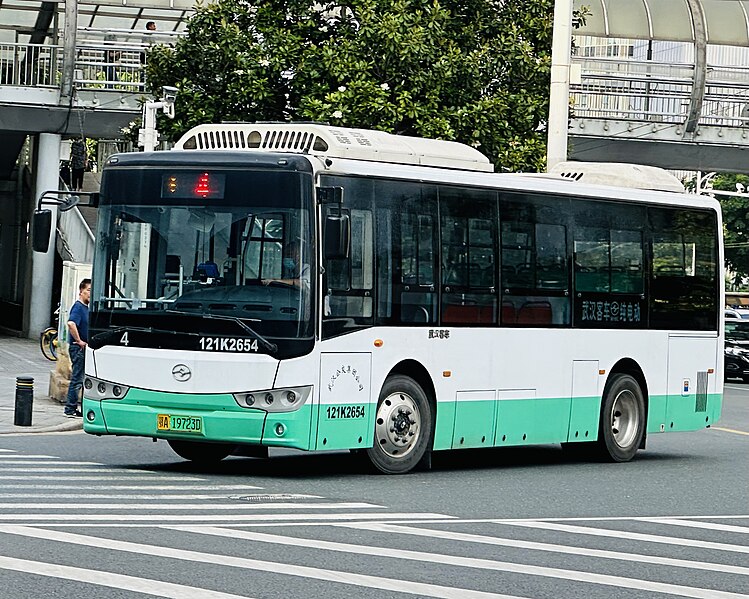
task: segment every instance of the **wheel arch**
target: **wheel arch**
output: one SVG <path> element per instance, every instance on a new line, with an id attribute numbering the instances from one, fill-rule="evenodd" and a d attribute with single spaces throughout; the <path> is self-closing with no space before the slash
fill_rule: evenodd
<path id="1" fill-rule="evenodd" d="M 388 377 L 395 375 L 404 375 L 413 379 L 421 388 L 425 393 L 432 411 L 433 419 L 428 448 L 428 452 L 433 448 L 434 438 L 434 432 L 436 428 L 437 409 L 436 394 L 436 389 L 431 376 L 426 368 L 418 361 L 411 359 L 407 359 L 400 362 L 393 367 L 388 374 Z"/>
<path id="2" fill-rule="evenodd" d="M 649 394 L 647 382 L 643 371 L 639 364 L 634 360 L 630 358 L 622 358 L 611 367 L 606 383 L 607 386 L 615 374 L 627 374 L 633 377 L 637 382 L 643 394 L 645 413 L 645 428 L 639 448 L 645 449 L 647 434 L 647 425 L 649 405 Z"/>
<path id="3" fill-rule="evenodd" d="M 397 374 L 408 376 L 415 380 L 423 390 L 427 396 L 433 411 L 436 415 L 436 390 L 432 378 L 426 368 L 418 361 L 412 359 L 408 359 L 400 362 L 393 367 L 388 374 L 388 377 Z"/>

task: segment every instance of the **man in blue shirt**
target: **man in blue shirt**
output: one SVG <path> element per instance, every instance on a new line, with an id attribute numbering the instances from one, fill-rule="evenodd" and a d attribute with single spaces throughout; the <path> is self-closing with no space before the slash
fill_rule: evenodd
<path id="1" fill-rule="evenodd" d="M 79 298 L 71 308 L 67 323 L 69 334 L 69 353 L 72 365 L 72 372 L 67 397 L 67 401 L 64 412 L 65 416 L 71 418 L 81 418 L 82 414 L 78 407 L 80 392 L 82 388 L 85 366 L 85 353 L 88 337 L 88 308 L 90 299 L 91 279 L 87 278 L 82 280 L 79 286 Z"/>

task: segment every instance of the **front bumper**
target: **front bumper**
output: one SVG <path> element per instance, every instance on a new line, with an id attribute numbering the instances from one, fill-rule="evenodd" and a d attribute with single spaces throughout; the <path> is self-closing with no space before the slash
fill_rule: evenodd
<path id="1" fill-rule="evenodd" d="M 98 435 L 119 435 L 252 445 L 310 449 L 312 411 L 309 403 L 292 412 L 268 413 L 263 410 L 239 407 L 231 394 L 184 394 L 149 391 L 131 388 L 123 399 L 106 399 L 100 400 L 84 397 L 83 406 L 83 427 L 85 432 Z M 165 414 L 198 417 L 202 418 L 202 430 L 200 434 L 157 430 L 158 414 Z"/>

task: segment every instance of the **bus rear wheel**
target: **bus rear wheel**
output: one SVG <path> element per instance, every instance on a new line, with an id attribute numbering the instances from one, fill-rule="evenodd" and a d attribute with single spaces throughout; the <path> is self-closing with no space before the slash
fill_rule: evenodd
<path id="1" fill-rule="evenodd" d="M 388 474 L 402 474 L 411 471 L 424 456 L 430 442 L 433 423 L 432 408 L 426 395 L 422 389 L 412 378 L 402 375 L 395 375 L 387 378 L 380 393 L 375 422 L 373 447 L 366 450 L 369 460 L 379 471 Z"/>
<path id="2" fill-rule="evenodd" d="M 232 453 L 235 447 L 229 444 L 219 444 L 190 441 L 176 440 L 168 439 L 168 443 L 174 452 L 184 459 L 200 464 L 211 464 L 216 463 L 222 460 Z"/>
<path id="3" fill-rule="evenodd" d="M 606 459 L 616 462 L 626 462 L 632 459 L 640 446 L 645 430 L 645 424 L 646 418 L 644 397 L 641 389 L 635 378 L 626 374 L 614 374 L 606 385 L 603 396 L 599 429 L 598 446 L 600 455 Z"/>

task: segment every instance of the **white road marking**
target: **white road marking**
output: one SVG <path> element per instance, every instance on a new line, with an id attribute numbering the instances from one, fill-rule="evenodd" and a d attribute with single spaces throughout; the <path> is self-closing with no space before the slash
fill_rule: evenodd
<path id="1" fill-rule="evenodd" d="M 16 451 L 17 450 L 4 449 L 0 448 L 0 453 L 15 453 Z"/>
<path id="2" fill-rule="evenodd" d="M 229 496 L 222 494 L 128 494 L 123 497 L 122 493 L 116 494 L 40 493 L 34 493 L 34 499 L 51 499 L 106 500 L 121 500 L 125 498 L 133 500 L 223 500 L 248 501 L 242 498 L 247 496 Z M 0 493 L 0 499 L 29 499 L 29 493 Z M 283 500 L 310 499 L 320 499 L 320 496 L 303 495 L 283 495 Z M 263 496 L 263 499 L 271 499 L 273 495 Z"/>
<path id="3" fill-rule="evenodd" d="M 203 564 L 214 564 L 264 572 L 286 575 L 396 592 L 443 599 L 521 599 L 513 596 L 431 584 L 326 569 L 223 555 L 122 541 L 64 532 L 17 526 L 0 526 L 0 532 L 34 538 L 98 548 L 196 562 Z M 735 596 L 722 598 L 714 595 L 714 599 L 735 599 Z"/>
<path id="4" fill-rule="evenodd" d="M 75 510 L 134 510 L 141 511 L 186 510 L 266 510 L 288 509 L 290 510 L 341 509 L 353 510 L 358 509 L 385 509 L 384 506 L 366 503 L 348 502 L 333 503 L 289 502 L 236 502 L 231 503 L 167 504 L 110 503 L 75 503 Z M 35 503 L 23 504 L 9 502 L 11 503 L 0 503 L 0 510 L 55 509 L 65 510 L 71 507 L 71 503 Z M 213 496 L 212 499 L 227 499 Z"/>
<path id="5" fill-rule="evenodd" d="M 508 538 L 412 527 L 409 526 L 366 522 L 368 523 L 347 523 L 334 525 L 339 527 L 393 534 L 402 534 L 433 538 L 447 539 L 453 541 L 484 544 L 573 555 L 670 566 L 729 573 L 743 575 L 749 575 L 749 568 L 715 563 L 668 558 L 649 555 L 586 548 L 548 543 L 526 541 Z"/>
<path id="6" fill-rule="evenodd" d="M 42 455 L 0 455 L 0 463 L 7 463 L 6 459 L 7 460 L 20 460 L 43 459 L 52 459 L 57 460 L 60 458 L 56 456 Z"/>
<path id="7" fill-rule="evenodd" d="M 177 527 L 162 527 L 199 534 L 209 535 L 306 548 L 415 561 L 454 566 L 505 572 L 567 580 L 688 597 L 695 599 L 746 599 L 747 596 L 718 590 L 671 584 L 589 572 L 506 562 L 495 560 L 457 556 L 409 550 L 403 550 L 379 546 L 361 545 L 295 537 L 290 537 L 243 530 L 202 527 L 179 526 Z"/>
<path id="8" fill-rule="evenodd" d="M 104 571 L 87 569 L 0 556 L 0 569 L 10 570 L 32 574 L 93 584 L 107 587 L 174 599 L 249 599 L 242 596 L 189 586 L 176 584 Z"/>
<path id="9" fill-rule="evenodd" d="M 68 522 L 107 522 L 122 521 L 126 522 L 149 521 L 155 524 L 163 522 L 223 522 L 229 520 L 234 522 L 273 521 L 287 521 L 322 520 L 329 521 L 376 520 L 380 521 L 386 518 L 390 520 L 420 520 L 424 518 L 432 519 L 440 516 L 439 514 L 419 513 L 356 513 L 330 514 L 296 514 L 292 513 L 280 514 L 210 514 L 206 515 L 194 514 L 134 514 L 130 513 L 116 514 L 82 514 L 74 513 L 62 515 L 58 514 L 45 514 L 15 513 L 13 514 L 0 514 L 0 522 L 11 521 L 44 522 L 51 526 L 56 526 L 56 520 L 61 523 Z M 446 521 L 450 516 L 441 516 Z"/>
<path id="10" fill-rule="evenodd" d="M 69 472 L 74 473 L 86 472 L 99 473 L 121 473 L 126 476 L 129 473 L 134 473 L 146 475 L 153 477 L 158 477 L 163 473 L 145 470 L 136 470 L 124 468 L 116 468 L 100 467 L 95 463 L 91 463 L 91 467 L 60 467 L 62 468 L 52 467 L 49 468 L 45 467 L 26 467 L 22 468 L 18 467 L 4 468 L 0 469 L 1 472 L 15 472 L 38 473 L 65 473 Z"/>
<path id="11" fill-rule="evenodd" d="M 701 548 L 749 554 L 749 546 L 745 546 L 687 539 L 607 529 L 601 529 L 583 526 L 578 526 L 545 522 L 521 521 L 504 521 L 499 523 L 505 525 L 516 526 L 579 534 L 626 539 L 657 543 Z"/>
<path id="12" fill-rule="evenodd" d="M 55 458 L 51 458 L 34 462 L 20 459 L 25 456 L 0 456 L 0 471 L 5 472 L 25 471 L 29 472 L 34 471 L 40 472 L 59 471 L 73 471 L 75 466 L 83 466 L 98 467 L 104 466 L 104 464 L 92 462 L 68 461 L 58 461 L 50 462 L 50 459 L 58 460 Z M 54 469 L 39 468 L 38 466 L 49 466 L 50 464 L 56 466 L 66 466 L 66 468 Z M 26 468 L 5 468 L 6 465 L 17 466 L 22 465 Z M 75 471 L 87 471 L 92 470 L 92 468 L 80 468 Z M 101 470 L 100 467 L 95 470 Z"/>
<path id="13" fill-rule="evenodd" d="M 262 487 L 250 485 L 107 485 L 107 491 L 130 490 L 141 490 L 192 491 L 208 490 L 223 491 L 254 491 L 261 490 Z M 40 489 L 49 490 L 51 485 L 19 484 L 4 484 L 3 489 L 29 489 L 27 490 Z M 69 490 L 82 488 L 90 490 L 90 485 L 86 484 L 64 485 L 54 485 L 54 489 Z M 86 481 L 91 480 L 87 477 L 76 477 L 76 480 L 82 480 Z M 123 480 L 119 478 L 109 477 L 108 480 Z M 310 498 L 319 498 L 319 496 L 309 495 Z M 64 480 L 69 481 L 71 477 L 65 477 Z M 25 477 L 15 477 L 18 478 L 27 478 Z M 43 477 L 46 479 L 52 477 Z"/>
<path id="14" fill-rule="evenodd" d="M 719 531 L 745 534 L 749 534 L 749 527 L 729 525 L 706 522 L 695 522 L 687 520 L 663 518 L 635 518 L 635 520 L 661 524 Z"/>
<path id="15" fill-rule="evenodd" d="M 136 480 L 165 480 L 176 481 L 180 480 L 189 481 L 201 481 L 204 479 L 192 477 L 164 475 L 156 477 L 152 476 L 134 476 L 128 475 L 125 471 L 122 476 L 99 476 L 95 475 L 83 476 L 59 476 L 34 475 L 30 474 L 22 475 L 0 475 L 0 480 L 38 480 L 69 481 L 74 480 L 95 482 L 102 481 L 117 481 L 122 482 Z M 3 484 L 4 488 L 9 487 Z M 62 488 L 56 485 L 55 488 Z M 49 489 L 49 486 L 44 487 Z"/>

